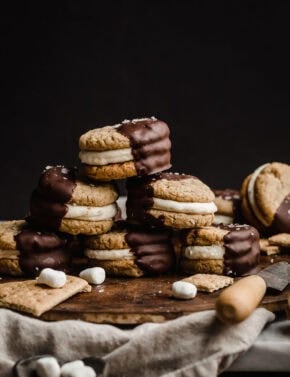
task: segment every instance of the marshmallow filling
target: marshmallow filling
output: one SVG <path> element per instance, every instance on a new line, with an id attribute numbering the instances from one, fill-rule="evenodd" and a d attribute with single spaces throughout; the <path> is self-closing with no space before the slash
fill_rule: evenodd
<path id="1" fill-rule="evenodd" d="M 213 224 L 216 225 L 222 224 L 224 225 L 228 225 L 233 223 L 234 219 L 232 216 L 216 214 L 214 217 L 214 219 Z"/>
<path id="2" fill-rule="evenodd" d="M 134 159 L 131 148 L 122 148 L 124 149 L 119 149 L 103 151 L 99 152 L 93 151 L 80 151 L 79 156 L 81 162 L 85 164 L 90 165 L 102 166 L 115 163 L 120 163 L 128 161 L 132 161 Z"/>
<path id="3" fill-rule="evenodd" d="M 171 200 L 167 200 L 154 197 L 153 198 L 153 207 L 151 207 L 155 209 L 164 210 L 170 212 L 174 212 L 192 214 L 211 214 L 217 211 L 217 208 L 214 202 L 203 203 L 187 202 L 180 202 Z"/>
<path id="4" fill-rule="evenodd" d="M 125 260 L 131 259 L 135 259 L 133 252 L 129 249 L 122 249 L 102 250 L 98 250 L 86 249 L 85 251 L 85 255 L 89 258 L 99 260 L 120 260 L 127 259 Z"/>
<path id="5" fill-rule="evenodd" d="M 111 204 L 104 206 L 100 207 L 86 206 L 82 206 L 67 204 L 67 208 L 68 208 L 67 212 L 64 217 L 68 219 L 84 220 L 89 221 L 98 221 L 109 220 L 113 218 L 116 214 L 117 212 L 117 208 L 116 204 Z"/>
<path id="6" fill-rule="evenodd" d="M 247 193 L 248 199 L 251 207 L 254 213 L 257 218 L 264 226 L 268 226 L 268 225 L 265 221 L 264 217 L 261 213 L 256 202 L 255 197 L 255 186 L 256 180 L 261 171 L 268 165 L 268 163 L 261 166 L 257 169 L 254 172 L 251 176 L 251 177 L 248 184 Z"/>
<path id="7" fill-rule="evenodd" d="M 225 249 L 224 247 L 219 245 L 201 246 L 196 245 L 194 246 L 189 246 L 185 247 L 184 252 L 184 256 L 188 259 L 223 259 L 224 253 L 225 253 Z"/>

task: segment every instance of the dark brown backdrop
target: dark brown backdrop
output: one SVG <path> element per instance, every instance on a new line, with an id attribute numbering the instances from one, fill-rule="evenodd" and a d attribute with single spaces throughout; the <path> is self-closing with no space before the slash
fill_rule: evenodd
<path id="1" fill-rule="evenodd" d="M 117 122 L 125 118 L 154 115 L 168 122 L 172 131 L 174 171 L 194 173 L 213 187 L 239 187 L 243 177 L 260 164 L 273 160 L 290 162 L 289 145 L 290 136 L 289 117 L 289 6 L 286 2 L 260 1 L 145 1 L 66 1 L 54 6 L 49 2 L 26 2 L 20 6 L 11 3 L 10 9 L 1 9 L 2 33 L 2 88 L 4 99 L 1 103 L 1 153 L 0 218 L 13 218 L 24 216 L 27 210 L 29 196 L 44 165 L 58 163 L 77 164 L 78 136 L 91 127 Z"/>

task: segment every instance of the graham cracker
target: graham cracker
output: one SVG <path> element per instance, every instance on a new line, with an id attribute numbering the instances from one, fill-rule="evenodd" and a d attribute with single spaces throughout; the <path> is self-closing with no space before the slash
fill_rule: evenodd
<path id="1" fill-rule="evenodd" d="M 74 295 L 80 292 L 91 292 L 91 286 L 84 280 L 80 278 L 72 276 L 67 276 L 67 282 L 64 287 L 55 289 L 42 285 L 38 285 L 36 280 L 30 280 L 11 282 L 0 284 L 0 307 L 3 307 L 25 312 L 37 317 L 41 316 L 45 312 Z"/>
<path id="2" fill-rule="evenodd" d="M 219 275 L 213 274 L 196 274 L 184 279 L 181 280 L 187 282 L 194 284 L 197 288 L 198 291 L 209 292 L 213 292 L 233 284 L 234 280 L 233 278 L 226 276 Z"/>
<path id="3" fill-rule="evenodd" d="M 281 234 L 277 234 L 269 238 L 269 244 L 272 245 L 288 248 L 290 248 L 290 234 L 288 233 L 279 233 Z"/>
<path id="4" fill-rule="evenodd" d="M 279 254 L 281 251 L 281 250 L 280 246 L 271 244 L 270 243 L 268 239 L 260 239 L 260 245 L 261 253 L 268 255 L 268 256 L 273 255 Z"/>

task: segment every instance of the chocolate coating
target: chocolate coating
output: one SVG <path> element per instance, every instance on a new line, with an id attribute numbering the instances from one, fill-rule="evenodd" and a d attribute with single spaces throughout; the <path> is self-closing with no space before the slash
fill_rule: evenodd
<path id="1" fill-rule="evenodd" d="M 150 184 L 155 181 L 160 179 L 173 180 L 180 180 L 189 178 L 193 177 L 188 175 L 183 174 L 165 173 L 159 173 L 148 176 L 142 177 L 134 177 L 127 179 L 127 191 L 128 191 L 126 204 L 126 208 L 127 218 L 128 222 L 136 223 L 140 223 L 151 224 L 158 226 L 162 226 L 163 222 L 162 218 L 157 219 L 153 216 L 151 216 L 148 212 L 152 207 L 154 203 L 153 200 L 153 194 L 154 194 L 152 186 Z"/>
<path id="2" fill-rule="evenodd" d="M 274 232 L 280 233 L 284 232 L 286 233 L 290 233 L 290 194 L 285 197 L 285 198 L 280 205 L 275 214 L 274 219 L 272 223 L 271 228 Z"/>
<path id="3" fill-rule="evenodd" d="M 129 139 L 133 154 L 135 167 L 138 175 L 147 175 L 169 169 L 171 166 L 170 159 L 171 161 L 171 143 L 169 137 L 170 131 L 166 123 L 153 117 L 151 118 L 123 121 L 120 127 L 117 128 L 117 131 Z"/>
<path id="4" fill-rule="evenodd" d="M 220 226 L 221 228 L 230 231 L 224 236 L 223 240 L 225 249 L 224 260 L 224 274 L 227 275 L 241 276 L 250 274 L 256 272 L 258 264 L 260 260 L 260 256 L 259 233 L 255 228 L 248 225 L 231 224 L 227 226 Z"/>
<path id="5" fill-rule="evenodd" d="M 136 257 L 136 263 L 146 274 L 163 274 L 172 271 L 175 260 L 175 256 L 172 243 L 171 242 L 171 234 L 169 231 L 161 229 L 149 229 L 145 230 L 129 230 L 125 237 L 127 243 Z"/>
<path id="6" fill-rule="evenodd" d="M 68 271 L 71 260 L 71 255 L 69 251 L 69 246 L 70 244 L 69 239 L 54 233 L 40 231 L 28 228 L 23 228 L 22 231 L 15 236 L 16 247 L 20 252 L 19 263 L 22 270 L 26 275 L 33 276 L 37 275 L 43 268 L 51 268 L 59 270 Z"/>
<path id="7" fill-rule="evenodd" d="M 30 215 L 28 220 L 32 223 L 46 227 L 53 230 L 58 230 L 63 218 L 67 212 L 67 207 L 65 203 L 69 202 L 72 197 L 76 184 L 76 173 L 75 169 L 69 169 L 63 166 L 57 166 L 53 167 L 48 167 L 43 171 L 39 180 L 38 187 L 32 193 L 30 201 Z"/>

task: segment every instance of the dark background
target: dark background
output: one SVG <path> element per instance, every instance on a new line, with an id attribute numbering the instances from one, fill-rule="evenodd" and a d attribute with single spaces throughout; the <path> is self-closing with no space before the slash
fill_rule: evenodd
<path id="1" fill-rule="evenodd" d="M 0 218 L 17 218 L 27 214 L 29 196 L 43 167 L 49 164 L 64 163 L 70 165 L 78 164 L 78 136 L 88 129 L 118 122 L 126 118 L 149 116 L 153 115 L 168 122 L 171 128 L 173 145 L 173 170 L 197 175 L 212 187 L 239 187 L 244 177 L 261 164 L 270 161 L 290 162 L 289 91 L 289 14 L 290 8 L 285 1 L 145 1 L 72 1 L 52 3 L 46 2 L 18 2 L 10 4 L 10 9 L 1 9 L 2 42 L 1 47 L 2 82 L 0 156 L 1 169 L 0 202 Z"/>

